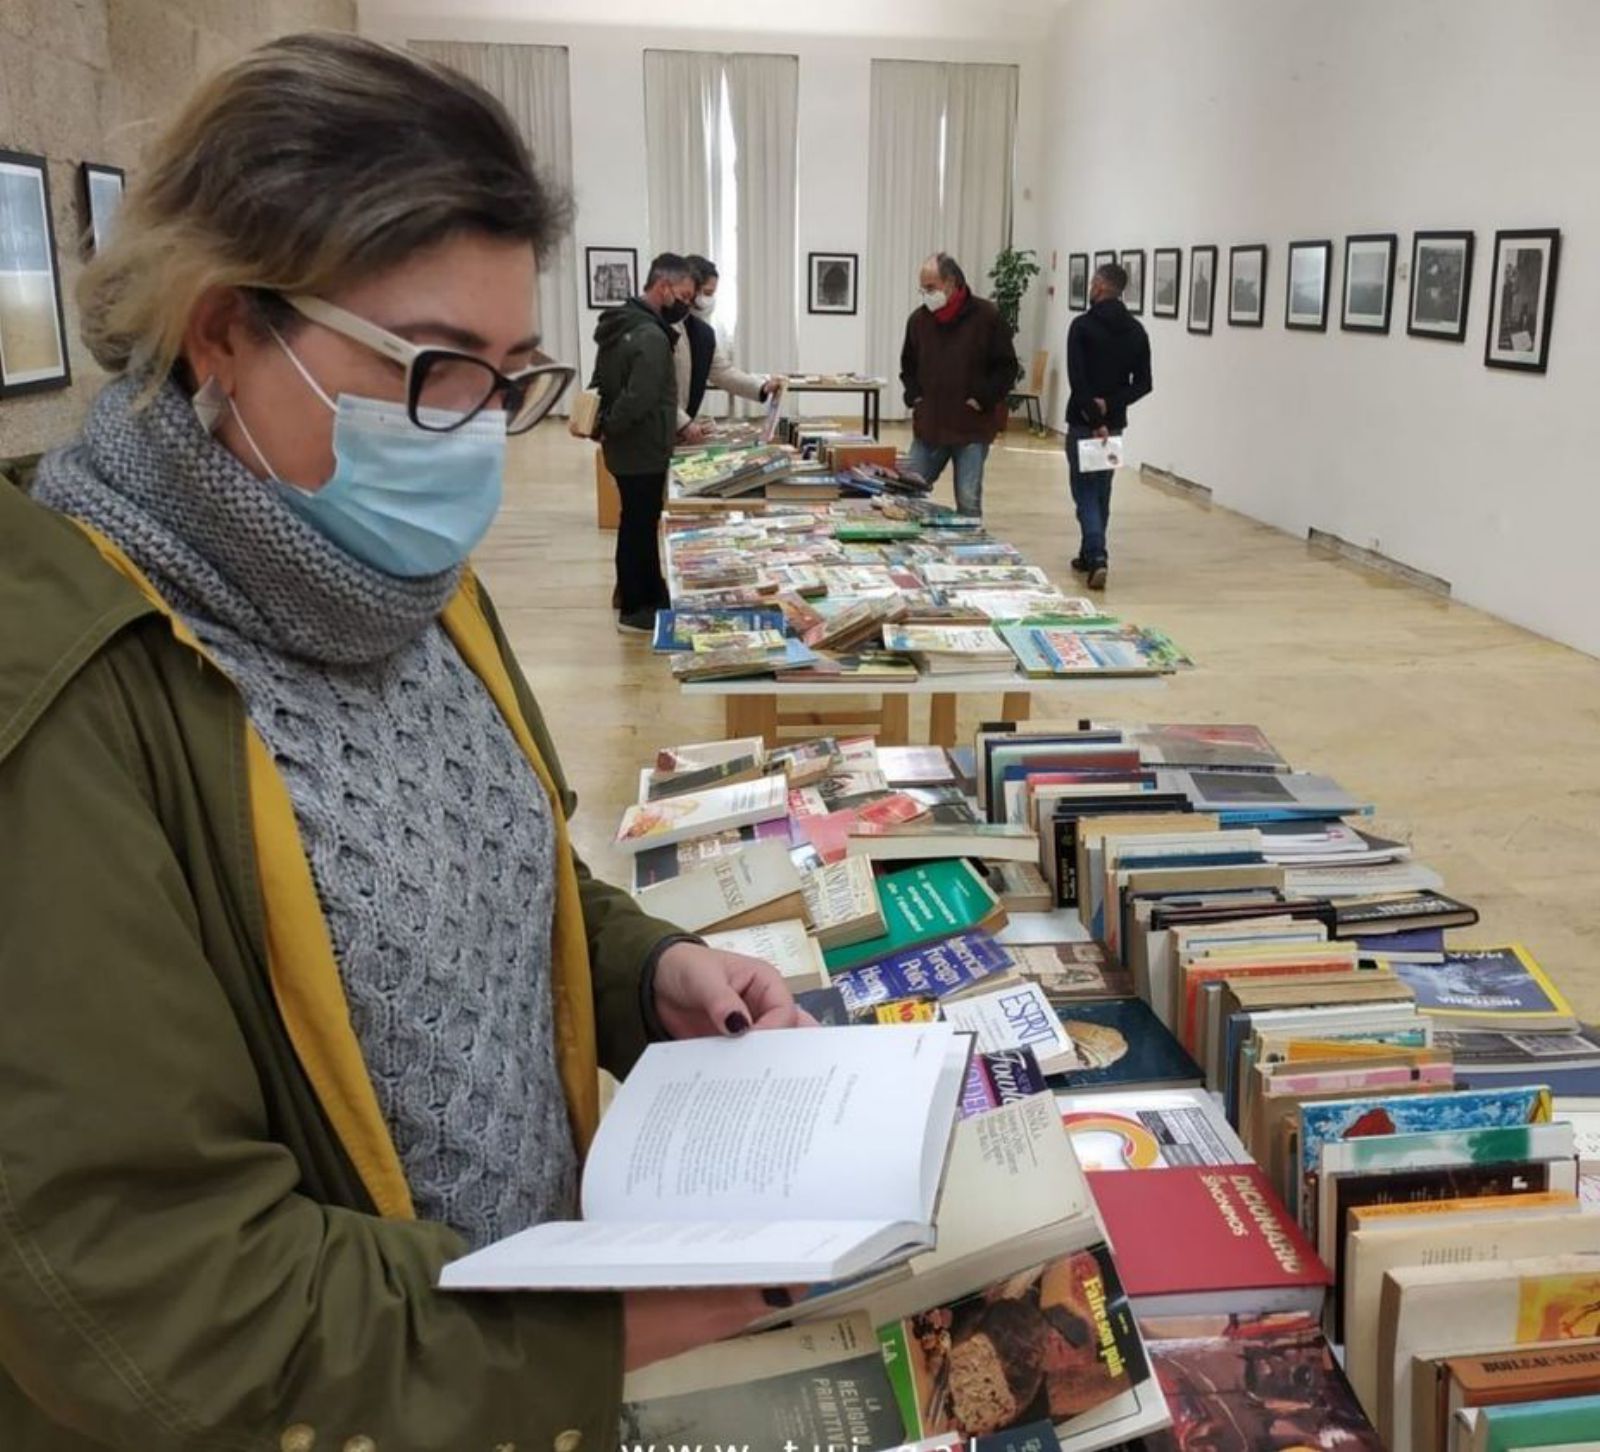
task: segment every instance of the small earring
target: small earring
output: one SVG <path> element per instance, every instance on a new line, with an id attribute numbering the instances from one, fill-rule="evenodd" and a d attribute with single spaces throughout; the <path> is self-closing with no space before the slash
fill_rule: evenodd
<path id="1" fill-rule="evenodd" d="M 191 398 L 191 404 L 202 427 L 209 433 L 214 434 L 220 422 L 228 403 L 227 395 L 215 376 L 211 374 Z"/>

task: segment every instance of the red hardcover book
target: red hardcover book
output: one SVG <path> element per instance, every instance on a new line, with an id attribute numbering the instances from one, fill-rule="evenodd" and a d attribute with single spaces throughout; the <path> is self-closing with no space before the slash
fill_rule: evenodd
<path id="1" fill-rule="evenodd" d="M 1171 1167 L 1121 1175 L 1091 1175 L 1089 1179 L 1128 1295 L 1138 1317 L 1198 1314 L 1266 1314 L 1296 1311 L 1319 1314 L 1332 1277 L 1257 1165 Z"/>

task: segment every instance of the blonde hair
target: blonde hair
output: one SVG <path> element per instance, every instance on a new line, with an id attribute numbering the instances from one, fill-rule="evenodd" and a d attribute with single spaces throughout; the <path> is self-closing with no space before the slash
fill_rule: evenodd
<path id="1" fill-rule="evenodd" d="M 564 195 L 540 181 L 530 154 L 502 105 L 476 84 L 440 65 L 356 37 L 321 33 L 290 36 L 257 49 L 201 85 L 152 147 L 134 179 L 110 245 L 85 270 L 78 289 L 83 341 L 108 371 L 150 372 L 153 385 L 179 365 L 183 335 L 198 299 L 216 285 L 244 288 L 259 321 L 289 328 L 295 316 L 280 299 L 285 293 L 331 294 L 460 231 L 528 241 L 541 255 L 563 235 L 571 211 Z"/>

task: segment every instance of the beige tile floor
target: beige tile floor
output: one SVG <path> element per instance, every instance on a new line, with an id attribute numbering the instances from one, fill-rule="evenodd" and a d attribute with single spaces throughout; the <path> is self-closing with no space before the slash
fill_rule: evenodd
<path id="1" fill-rule="evenodd" d="M 1359 568 L 1313 555 L 1304 543 L 1238 515 L 1176 498 L 1125 473 L 1114 491 L 1108 605 L 1118 616 L 1166 628 L 1198 662 L 1163 693 L 1095 696 L 1083 709 L 1105 717 L 1255 722 L 1297 766 L 1329 773 L 1378 804 L 1377 828 L 1406 838 L 1484 918 L 1477 941 L 1522 940 L 1551 971 L 1586 1018 L 1600 1017 L 1600 661 Z M 597 871 L 625 882 L 625 860 L 607 844 L 641 765 L 657 745 L 721 735 L 722 714 L 717 701 L 683 701 L 645 644 L 615 634 L 609 609 L 613 536 L 595 529 L 591 448 L 549 423 L 514 447 L 505 509 L 479 558 L 512 640 L 540 699 L 582 803 L 573 829 L 579 849 Z M 1066 583 L 1077 540 L 1061 446 L 1013 432 L 992 454 L 985 495 L 990 527 Z M 978 698 L 961 702 L 962 737 L 999 702 Z M 925 728 L 925 703 L 913 703 L 913 736 Z"/>

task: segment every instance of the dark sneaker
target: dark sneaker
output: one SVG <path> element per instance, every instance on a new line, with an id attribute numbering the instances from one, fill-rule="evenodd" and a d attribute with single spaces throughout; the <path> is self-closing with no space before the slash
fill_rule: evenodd
<path id="1" fill-rule="evenodd" d="M 1088 571 L 1086 583 L 1091 590 L 1102 590 L 1106 586 L 1108 570 L 1106 564 L 1098 564 Z"/>
<path id="2" fill-rule="evenodd" d="M 615 626 L 619 633 L 653 636 L 655 628 L 655 610 L 643 609 L 619 615 Z"/>
<path id="3" fill-rule="evenodd" d="M 1079 574 L 1087 574 L 1088 568 L 1080 556 L 1073 558 L 1070 562 L 1070 567 L 1073 572 Z"/>

